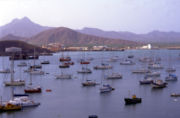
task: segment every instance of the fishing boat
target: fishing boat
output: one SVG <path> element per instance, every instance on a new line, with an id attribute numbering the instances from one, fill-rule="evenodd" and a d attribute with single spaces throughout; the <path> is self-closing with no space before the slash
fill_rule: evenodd
<path id="1" fill-rule="evenodd" d="M 85 82 L 82 82 L 82 85 L 85 86 L 94 86 L 98 84 L 94 81 L 90 80 L 86 80 Z"/>
<path id="2" fill-rule="evenodd" d="M 131 60 L 126 60 L 128 59 L 124 60 L 126 61 L 120 62 L 120 65 L 134 65 L 135 63 Z"/>
<path id="3" fill-rule="evenodd" d="M 36 102 L 32 100 L 28 97 L 26 96 L 22 96 L 24 97 L 16 97 L 8 102 L 9 103 L 14 105 L 18 105 L 23 107 L 21 108 L 30 107 L 35 107 L 40 105 L 40 103 L 38 102 Z"/>
<path id="4" fill-rule="evenodd" d="M 77 73 L 92 73 L 91 69 L 90 69 L 86 67 L 82 67 L 82 69 L 77 71 Z"/>
<path id="5" fill-rule="evenodd" d="M 136 95 L 133 95 L 132 98 L 124 98 L 125 104 L 126 105 L 134 104 L 141 103 L 142 102 L 142 98 L 137 98 Z"/>
<path id="6" fill-rule="evenodd" d="M 148 73 L 144 76 L 147 77 L 159 77 L 160 76 L 160 72 L 151 72 L 149 73 Z"/>
<path id="7" fill-rule="evenodd" d="M 152 78 L 144 78 L 144 79 L 139 81 L 139 82 L 141 85 L 146 84 L 150 84 L 154 81 L 153 80 Z"/>
<path id="8" fill-rule="evenodd" d="M 122 79 L 122 75 L 118 73 L 112 73 L 112 74 L 107 76 L 107 79 Z"/>
<path id="9" fill-rule="evenodd" d="M 0 108 L 0 112 L 14 111 L 17 111 L 22 109 L 22 106 L 20 105 L 16 105 L 9 103 L 5 103 L 3 106 L 1 103 Z"/>
<path id="10" fill-rule="evenodd" d="M 112 66 L 108 64 L 102 63 L 100 63 L 102 64 L 98 66 L 99 65 L 95 66 L 93 66 L 95 67 L 93 68 L 98 70 L 99 69 L 103 70 L 104 69 L 112 69 Z"/>
<path id="11" fill-rule="evenodd" d="M 40 86 L 34 88 L 32 87 L 28 87 L 25 89 L 24 90 L 25 93 L 41 93 L 42 91 Z"/>
<path id="12" fill-rule="evenodd" d="M 155 80 L 151 83 L 153 88 L 164 88 L 168 85 L 167 84 L 166 82 L 163 82 L 163 80 L 158 79 L 156 80 Z"/>
<path id="13" fill-rule="evenodd" d="M 178 79 L 178 77 L 174 74 L 169 74 L 165 79 L 165 81 L 177 81 Z"/>
<path id="14" fill-rule="evenodd" d="M 108 84 L 103 84 L 100 88 L 100 93 L 105 93 L 110 92 L 114 90 L 116 90 Z"/>

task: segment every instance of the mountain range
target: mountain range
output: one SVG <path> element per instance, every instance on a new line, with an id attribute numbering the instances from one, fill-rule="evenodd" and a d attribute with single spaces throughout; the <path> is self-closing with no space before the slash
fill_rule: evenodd
<path id="1" fill-rule="evenodd" d="M 76 30 L 79 32 L 86 34 L 98 36 L 102 37 L 106 37 L 116 39 L 121 39 L 133 41 L 139 42 L 150 43 L 178 43 L 176 42 L 180 43 L 180 32 L 172 32 L 174 31 L 169 32 L 153 31 L 146 34 L 137 34 L 130 32 L 126 32 L 118 31 L 120 32 L 114 31 L 104 31 L 100 29 L 94 28 L 87 28 L 87 27 L 80 30 Z"/>
<path id="2" fill-rule="evenodd" d="M 70 46 L 77 46 L 82 45 L 80 46 L 89 45 L 101 45 L 122 46 L 133 46 L 138 45 L 144 43 L 168 43 L 166 44 L 173 43 L 180 43 L 180 33 L 178 32 L 167 32 L 155 31 L 145 34 L 136 34 L 131 32 L 113 31 L 105 31 L 100 29 L 94 28 L 87 28 L 87 27 L 80 30 L 74 30 L 69 28 L 63 27 L 50 27 L 42 26 L 33 22 L 29 19 L 29 18 L 25 17 L 21 19 L 15 19 L 11 22 L 5 25 L 0 27 L 0 40 L 19 40 L 38 45 L 46 45 L 50 43 L 59 43 Z"/>

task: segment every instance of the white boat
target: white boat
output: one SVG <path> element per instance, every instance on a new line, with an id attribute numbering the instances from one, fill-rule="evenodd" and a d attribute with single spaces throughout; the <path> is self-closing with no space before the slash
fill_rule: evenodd
<path id="1" fill-rule="evenodd" d="M 71 79 L 72 77 L 72 75 L 68 74 L 59 74 L 61 75 L 56 75 L 56 79 Z"/>
<path id="2" fill-rule="evenodd" d="M 86 68 L 82 67 L 82 69 L 76 72 L 81 73 L 92 73 L 92 71 L 88 68 Z"/>
<path id="3" fill-rule="evenodd" d="M 38 102 L 36 102 L 32 100 L 27 97 L 23 96 L 24 97 L 17 97 L 12 100 L 11 99 L 8 103 L 14 104 L 15 105 L 19 105 L 23 107 L 23 108 L 28 107 L 33 107 L 38 106 L 41 104 Z"/>
<path id="4" fill-rule="evenodd" d="M 150 69 L 164 69 L 162 68 L 164 67 L 159 64 L 152 64 L 147 67 Z"/>
<path id="5" fill-rule="evenodd" d="M 135 63 L 133 61 L 129 60 L 126 59 L 125 61 L 121 62 L 120 61 L 120 65 L 134 65 Z"/>
<path id="6" fill-rule="evenodd" d="M 159 77 L 160 76 L 160 72 L 151 72 L 149 73 L 148 73 L 144 76 L 147 77 Z"/>
<path id="7" fill-rule="evenodd" d="M 113 57 L 109 59 L 109 62 L 117 62 L 118 61 L 118 57 Z"/>
<path id="8" fill-rule="evenodd" d="M 112 69 L 112 66 L 111 65 L 102 63 L 102 64 L 98 66 L 99 65 L 95 66 L 94 65 L 94 69 L 103 69 L 101 70 L 106 69 Z"/>
<path id="9" fill-rule="evenodd" d="M 5 70 L 0 70 L 0 73 L 10 73 L 11 72 L 10 69 L 3 69 Z"/>
<path id="10" fill-rule="evenodd" d="M 139 81 L 139 83 L 143 85 L 144 84 L 150 84 L 154 81 L 153 80 L 152 78 L 144 78 L 144 79 Z"/>
<path id="11" fill-rule="evenodd" d="M 26 62 L 21 62 L 22 63 L 18 64 L 19 67 L 23 67 L 28 65 L 27 64 Z"/>
<path id="12" fill-rule="evenodd" d="M 44 71 L 40 70 L 36 70 L 34 69 L 29 72 L 29 73 L 33 75 L 44 75 L 45 74 Z"/>
<path id="13" fill-rule="evenodd" d="M 25 81 L 23 80 L 15 80 L 11 81 L 6 81 L 4 82 L 5 86 L 24 86 L 25 85 Z"/>
<path id="14" fill-rule="evenodd" d="M 122 79 L 122 75 L 118 73 L 112 73 L 112 74 L 107 76 L 107 79 Z"/>
<path id="15" fill-rule="evenodd" d="M 100 88 L 100 93 L 105 93 L 110 92 L 114 90 L 115 89 L 108 84 L 103 84 Z"/>
<path id="16" fill-rule="evenodd" d="M 23 71 L 28 73 L 32 71 L 34 69 L 31 68 L 26 69 L 28 70 L 25 70 Z"/>
<path id="17" fill-rule="evenodd" d="M 6 81 L 4 82 L 5 86 L 21 86 L 25 85 L 25 81 L 23 80 L 14 80 L 14 59 L 12 59 L 11 62 L 11 71 L 10 69 L 11 75 L 11 80 L 10 81 Z"/>
<path id="18" fill-rule="evenodd" d="M 170 74 L 164 79 L 167 81 L 177 81 L 178 79 L 178 77 L 174 74 Z"/>

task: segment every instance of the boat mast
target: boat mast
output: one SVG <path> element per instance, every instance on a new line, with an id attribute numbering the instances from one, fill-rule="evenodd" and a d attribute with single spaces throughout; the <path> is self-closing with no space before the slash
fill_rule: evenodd
<path id="1" fill-rule="evenodd" d="M 15 81 L 14 80 L 14 55 L 12 55 L 11 64 L 11 82 Z"/>
<path id="2" fill-rule="evenodd" d="M 35 70 L 35 47 L 34 49 L 34 61 L 33 59 L 34 63 L 34 67 L 33 70 Z"/>

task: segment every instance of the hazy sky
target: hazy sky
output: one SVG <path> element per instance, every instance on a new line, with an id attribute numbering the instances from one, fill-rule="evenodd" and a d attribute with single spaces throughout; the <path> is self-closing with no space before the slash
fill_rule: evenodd
<path id="1" fill-rule="evenodd" d="M 63 26 L 75 29 L 79 29 L 85 27 L 89 27 L 100 28 L 104 30 L 128 31 L 139 33 L 145 33 L 153 30 L 172 31 L 180 31 L 180 0 L 0 0 L 0 26 L 1 26 L 9 22 L 15 18 L 21 18 L 25 16 L 29 17 L 33 21 L 42 25 L 51 26 L 57 26 L 55 27 Z"/>

